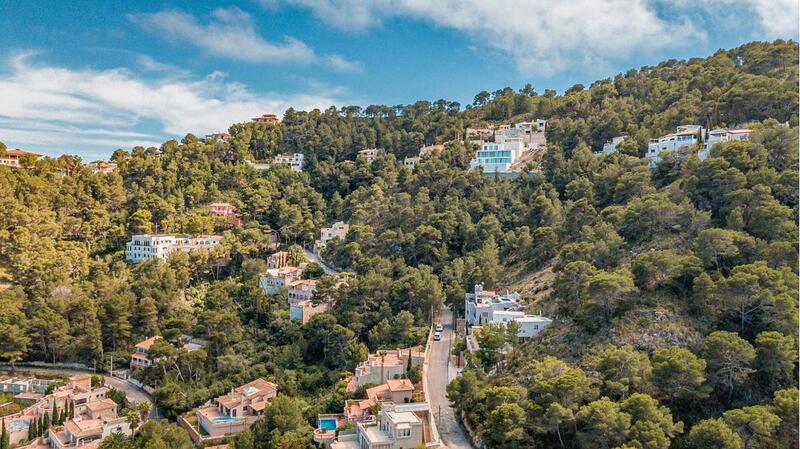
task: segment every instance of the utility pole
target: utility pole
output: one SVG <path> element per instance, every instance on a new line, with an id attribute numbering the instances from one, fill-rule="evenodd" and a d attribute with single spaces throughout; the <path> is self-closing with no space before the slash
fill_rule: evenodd
<path id="1" fill-rule="evenodd" d="M 109 375 L 111 377 L 113 377 L 113 353 L 110 358 L 110 362 Z"/>

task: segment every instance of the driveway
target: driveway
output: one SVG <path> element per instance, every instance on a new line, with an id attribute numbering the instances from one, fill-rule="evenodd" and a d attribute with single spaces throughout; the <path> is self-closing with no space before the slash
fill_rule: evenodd
<path id="1" fill-rule="evenodd" d="M 338 277 L 340 273 L 334 269 L 321 259 L 318 255 L 307 249 L 303 248 L 304 255 L 307 259 L 320 265 L 326 274 Z"/>
<path id="2" fill-rule="evenodd" d="M 443 443 L 450 449 L 471 449 L 472 447 L 468 437 L 456 418 L 453 410 L 446 395 L 446 386 L 456 375 L 458 369 L 450 366 L 449 360 L 452 347 L 453 332 L 452 313 L 449 309 L 442 309 L 439 322 L 444 326 L 440 341 L 432 341 L 429 349 L 431 353 L 426 374 L 428 387 L 428 400 Z"/>

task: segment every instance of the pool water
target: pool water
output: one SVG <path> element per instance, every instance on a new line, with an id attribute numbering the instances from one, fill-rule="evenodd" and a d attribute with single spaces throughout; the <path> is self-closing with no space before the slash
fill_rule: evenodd
<path id="1" fill-rule="evenodd" d="M 219 422 L 234 422 L 242 420 L 240 419 L 242 418 L 234 417 L 218 417 L 214 418 L 211 418 L 211 421 L 216 423 Z"/>
<path id="2" fill-rule="evenodd" d="M 30 421 L 25 419 L 15 419 L 8 421 L 7 426 L 10 431 L 17 431 L 28 428 L 30 425 Z"/>
<path id="3" fill-rule="evenodd" d="M 319 422 L 319 428 L 322 429 L 330 431 L 335 431 L 337 427 L 337 423 L 336 419 L 331 418 L 327 418 L 325 419 L 320 419 Z"/>

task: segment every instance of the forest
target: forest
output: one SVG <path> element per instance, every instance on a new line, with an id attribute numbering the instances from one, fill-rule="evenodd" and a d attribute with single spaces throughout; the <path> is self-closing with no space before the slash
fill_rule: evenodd
<path id="1" fill-rule="evenodd" d="M 174 357 L 138 374 L 154 386 L 156 403 L 170 419 L 259 376 L 278 384 L 280 394 L 263 419 L 232 442 L 236 449 L 312 448 L 311 429 L 318 413 L 340 412 L 346 395 L 342 380 L 371 350 L 420 344 L 440 304 L 463 314 L 464 294 L 476 284 L 501 289 L 547 271 L 553 280 L 536 287 L 529 309 L 552 317 L 555 323 L 530 342 L 518 343 L 505 328 L 488 328 L 468 367 L 447 389 L 455 408 L 488 448 L 699 448 L 745 449 L 798 447 L 798 44 L 782 41 L 751 43 L 704 58 L 667 61 L 557 93 L 528 86 L 480 92 L 468 107 L 446 100 L 391 106 L 350 106 L 309 111 L 287 110 L 280 124 L 243 123 L 230 126 L 231 142 L 206 141 L 191 134 L 153 148 L 117 149 L 110 158 L 119 165 L 113 174 L 94 173 L 76 155 L 25 162 L 23 169 L 0 168 L 0 310 L 0 360 L 15 365 L 32 361 L 75 362 L 106 370 L 110 359 L 127 360 L 135 342 L 157 334 L 174 343 L 182 333 L 209 340 L 207 349 L 190 352 L 163 345 Z M 356 274 L 346 287 L 322 292 L 336 296 L 336 308 L 304 325 L 290 321 L 285 296 L 266 297 L 257 285 L 275 233 L 286 246 L 311 244 L 318 228 L 339 220 L 352 224 L 346 241 L 329 244 L 322 256 L 335 266 Z M 546 118 L 548 147 L 540 163 L 514 180 L 466 171 L 474 148 L 462 142 L 465 128 L 533 119 Z M 665 158 L 652 170 L 643 157 L 649 140 L 686 123 L 715 127 L 745 125 L 754 130 L 750 141 L 717 144 L 703 162 L 692 152 Z M 132 265 L 124 261 L 124 248 L 132 233 L 223 233 L 224 241 L 215 248 Z M 150 422 L 140 428 L 138 442 L 104 441 L 104 448 L 187 447 L 181 430 Z M 279 166 L 260 172 L 245 163 L 288 152 L 304 153 L 307 165 L 300 174 Z M 215 200 L 236 204 L 245 224 L 241 228 L 216 224 L 206 206 Z M 446 144 L 412 170 L 401 162 L 425 144 Z M 622 133 L 630 136 L 615 154 L 594 156 L 605 141 Z M 371 165 L 355 154 L 371 146 L 386 149 Z"/>

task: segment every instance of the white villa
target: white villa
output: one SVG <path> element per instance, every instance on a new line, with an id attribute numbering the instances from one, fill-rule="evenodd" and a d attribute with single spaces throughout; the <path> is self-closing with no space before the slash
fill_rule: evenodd
<path id="1" fill-rule="evenodd" d="M 465 315 L 467 328 L 491 323 L 504 324 L 515 320 L 520 326 L 518 335 L 522 342 L 532 337 L 551 324 L 552 320 L 544 316 L 528 314 L 520 310 L 523 306 L 519 293 L 512 293 L 506 292 L 503 296 L 492 291 L 484 290 L 482 284 L 474 285 L 474 293 L 466 293 L 465 298 Z"/>
<path id="2" fill-rule="evenodd" d="M 292 171 L 297 172 L 301 172 L 303 168 L 304 162 L 304 155 L 301 153 L 294 153 L 290 154 L 285 154 L 276 156 L 273 160 L 273 164 L 280 165 L 288 165 Z"/>
<path id="3" fill-rule="evenodd" d="M 702 143 L 704 137 L 705 131 L 703 127 L 699 125 L 681 125 L 676 128 L 676 132 L 667 134 L 656 139 L 650 139 L 646 156 L 650 161 L 650 165 L 653 166 L 661 161 L 661 153 L 666 152 L 671 153 L 683 148 L 688 148 Z"/>
<path id="4" fill-rule="evenodd" d="M 350 225 L 341 221 L 339 221 L 328 227 L 324 227 L 320 228 L 320 239 L 315 241 L 314 250 L 316 253 L 320 253 L 326 246 L 329 241 L 337 237 L 341 241 L 345 240 L 346 236 L 349 231 Z"/>
<path id="5" fill-rule="evenodd" d="M 698 153 L 698 158 L 701 160 L 705 160 L 708 156 L 714 144 L 733 141 L 745 141 L 749 140 L 752 133 L 752 129 L 729 129 L 723 128 L 721 129 L 715 129 L 708 132 L 704 148 L 701 149 Z"/>
<path id="6" fill-rule="evenodd" d="M 222 236 L 216 235 L 202 235 L 195 237 L 170 235 L 166 234 L 142 234 L 132 236 L 132 240 L 126 243 L 125 256 L 126 260 L 134 263 L 155 258 L 165 260 L 173 253 L 177 251 L 184 251 L 186 252 L 199 249 L 207 249 L 218 245 L 222 239 Z"/>
<path id="7" fill-rule="evenodd" d="M 440 447 L 441 442 L 429 404 L 423 402 L 419 403 L 396 404 L 392 402 L 381 402 L 379 414 L 361 422 L 358 422 L 355 430 L 340 432 L 338 437 L 330 445 L 331 449 L 407 449 L 423 447 Z"/>
<path id="8" fill-rule="evenodd" d="M 618 145 L 624 141 L 628 136 L 626 135 L 622 135 L 614 137 L 609 141 L 604 144 L 601 152 L 596 153 L 597 155 L 604 154 L 610 154 L 616 152 Z"/>

